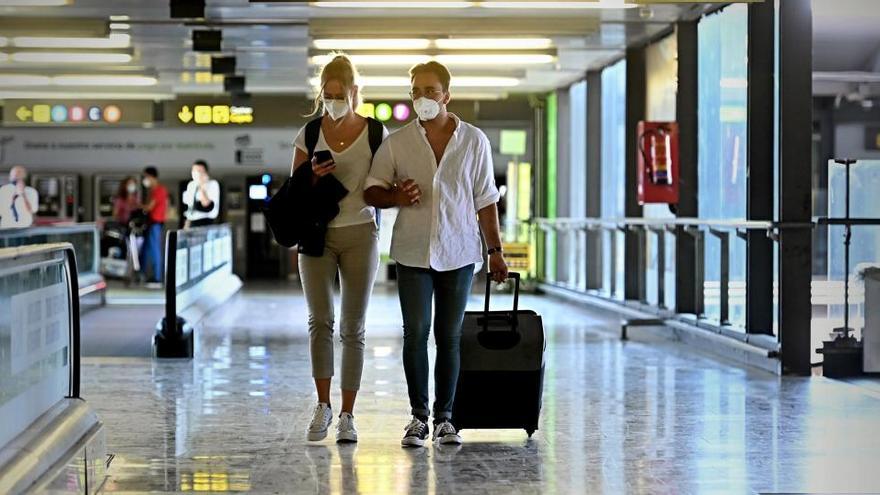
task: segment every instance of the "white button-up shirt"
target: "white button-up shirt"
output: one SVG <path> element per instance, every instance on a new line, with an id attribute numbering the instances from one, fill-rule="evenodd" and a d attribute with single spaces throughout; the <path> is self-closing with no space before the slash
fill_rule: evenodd
<path id="1" fill-rule="evenodd" d="M 417 183 L 423 193 L 419 205 L 400 208 L 394 227 L 390 255 L 395 261 L 405 266 L 446 271 L 458 269 L 473 263 L 480 267 L 484 259 L 477 215 L 478 211 L 497 202 L 500 196 L 495 184 L 491 145 L 485 134 L 479 129 L 452 116 L 457 126 L 438 165 L 424 129 L 417 119 L 389 136 L 376 153 L 365 188 L 375 186 L 390 189 L 393 183 L 411 179 Z"/>

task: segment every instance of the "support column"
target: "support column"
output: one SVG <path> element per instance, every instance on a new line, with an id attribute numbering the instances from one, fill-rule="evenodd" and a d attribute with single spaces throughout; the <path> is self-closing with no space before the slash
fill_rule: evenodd
<path id="1" fill-rule="evenodd" d="M 602 178 L 601 174 L 602 118 L 602 82 L 601 71 L 592 71 L 587 74 L 587 170 L 586 175 L 587 193 L 586 217 L 601 218 L 601 202 Z M 587 290 L 601 290 L 603 282 L 602 261 L 602 230 L 591 230 L 586 233 L 587 256 L 586 267 Z"/>
<path id="2" fill-rule="evenodd" d="M 678 51 L 678 85 L 676 101 L 676 119 L 680 129 L 679 145 L 680 197 L 676 216 L 687 218 L 698 218 L 698 213 L 698 68 L 698 38 L 697 21 L 681 21 L 676 24 L 676 31 Z M 697 254 L 696 239 L 679 226 L 676 231 L 676 312 L 681 313 L 698 314 L 702 311 L 697 302 L 697 296 L 702 294 L 702 287 L 698 285 L 695 264 Z"/>
<path id="3" fill-rule="evenodd" d="M 637 154 L 638 143 L 637 126 L 639 121 L 644 119 L 646 108 L 646 63 L 645 46 L 626 49 L 626 108 L 625 131 L 626 135 L 625 148 L 625 214 L 627 218 L 642 217 L 642 207 L 638 204 L 637 191 Z M 634 230 L 627 230 L 625 237 L 625 251 L 624 299 L 634 301 L 645 301 L 646 297 L 644 246 L 639 244 L 644 237 Z"/>
<path id="4" fill-rule="evenodd" d="M 779 3 L 779 68 L 780 141 L 779 220 L 784 223 L 805 223 L 811 221 L 811 174 L 807 172 L 811 163 L 812 121 L 812 54 L 808 48 L 812 46 L 812 21 L 811 0 L 786 0 Z M 782 229 L 780 236 L 779 287 L 779 328 L 783 369 L 786 373 L 809 375 L 811 371 L 811 308 L 812 254 L 811 229 Z"/>
<path id="5" fill-rule="evenodd" d="M 775 15 L 774 2 L 763 2 L 748 5 L 748 114 L 747 189 L 747 215 L 749 220 L 773 221 L 774 194 L 774 141 L 774 74 L 775 68 L 774 51 L 768 47 L 774 47 Z M 747 235 L 746 310 L 746 331 L 753 334 L 772 334 L 773 316 L 773 247 L 771 239 L 762 231 L 749 231 Z"/>

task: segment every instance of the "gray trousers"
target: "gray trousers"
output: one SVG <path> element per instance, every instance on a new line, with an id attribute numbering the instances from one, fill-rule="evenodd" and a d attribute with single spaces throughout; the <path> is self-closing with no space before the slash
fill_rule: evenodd
<path id="1" fill-rule="evenodd" d="M 310 351 L 313 377 L 319 380 L 334 377 L 334 346 L 333 342 L 334 312 L 334 285 L 337 271 L 340 277 L 341 301 L 340 335 L 342 344 L 341 389 L 349 391 L 359 391 L 363 366 L 365 342 L 365 315 L 378 267 L 378 232 L 373 222 L 358 225 L 328 229 L 324 254 L 320 257 L 299 255 L 299 270 L 309 312 Z"/>

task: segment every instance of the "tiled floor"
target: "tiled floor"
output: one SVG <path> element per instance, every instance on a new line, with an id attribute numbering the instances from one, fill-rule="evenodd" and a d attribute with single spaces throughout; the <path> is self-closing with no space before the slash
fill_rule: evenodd
<path id="1" fill-rule="evenodd" d="M 141 492 L 374 493 L 387 494 L 642 493 L 657 494 L 791 492 L 880 493 L 880 398 L 861 387 L 819 378 L 782 378 L 734 367 L 668 344 L 622 343 L 614 337 L 615 321 L 579 308 L 536 297 L 525 297 L 522 304 L 543 314 L 548 337 L 547 366 L 541 429 L 530 442 L 523 431 L 464 431 L 465 445 L 456 449 L 403 450 L 399 445 L 408 411 L 400 354 L 400 318 L 395 293 L 378 289 L 368 316 L 368 345 L 362 391 L 356 414 L 362 439 L 357 446 L 338 446 L 329 440 L 311 445 L 304 441 L 304 428 L 314 402 L 308 355 L 305 306 L 301 293 L 290 291 L 248 291 L 217 311 L 200 331 L 198 358 L 192 361 L 155 361 L 137 358 L 90 358 L 85 361 L 83 395 L 106 423 L 109 451 L 115 455 L 107 492 Z M 477 308 L 482 300 L 475 295 L 470 303 Z"/>

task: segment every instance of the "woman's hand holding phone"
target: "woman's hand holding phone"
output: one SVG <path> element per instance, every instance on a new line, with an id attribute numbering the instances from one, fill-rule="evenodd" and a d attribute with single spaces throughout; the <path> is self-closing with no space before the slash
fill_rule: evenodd
<path id="1" fill-rule="evenodd" d="M 319 150 L 321 151 L 316 151 L 312 159 L 312 170 L 317 179 L 332 173 L 335 169 L 335 162 L 330 151 L 328 150 Z"/>

